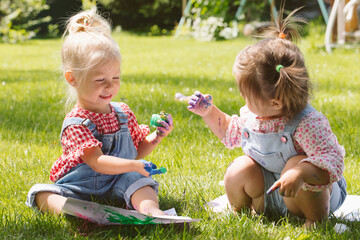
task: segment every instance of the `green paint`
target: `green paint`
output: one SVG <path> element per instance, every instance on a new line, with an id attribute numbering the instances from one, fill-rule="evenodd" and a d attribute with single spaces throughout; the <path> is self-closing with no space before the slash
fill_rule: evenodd
<path id="1" fill-rule="evenodd" d="M 111 214 L 107 218 L 107 220 L 113 223 L 116 223 L 129 225 L 133 224 L 134 225 L 141 225 L 154 224 L 158 224 L 153 222 L 153 221 L 155 218 L 147 216 L 144 221 L 133 216 L 129 216 L 127 217 L 117 212 L 107 208 L 104 208 L 104 211 Z"/>
<path id="2" fill-rule="evenodd" d="M 152 114 L 150 121 L 150 125 L 153 126 L 161 127 L 162 125 L 157 122 L 160 121 L 166 121 L 168 118 L 168 114 L 163 110 L 159 113 L 161 114 Z"/>
<path id="3" fill-rule="evenodd" d="M 158 114 L 153 114 L 151 118 L 150 123 L 151 126 L 156 126 L 154 127 L 159 126 L 163 126 L 157 122 L 162 120 L 162 119 L 160 115 Z"/>

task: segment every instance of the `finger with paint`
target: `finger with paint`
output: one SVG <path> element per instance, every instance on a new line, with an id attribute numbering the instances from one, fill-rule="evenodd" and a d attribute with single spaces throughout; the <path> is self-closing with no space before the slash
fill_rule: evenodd
<path id="1" fill-rule="evenodd" d="M 171 114 L 166 114 L 166 120 L 165 117 L 161 117 L 161 120 L 157 120 L 156 122 L 157 130 L 157 135 L 161 137 L 166 137 L 173 129 L 173 122 Z"/>
<path id="2" fill-rule="evenodd" d="M 281 185 L 280 182 L 276 181 L 278 182 L 276 182 L 268 189 L 266 193 L 269 195 L 271 194 L 279 188 L 280 188 Z"/>

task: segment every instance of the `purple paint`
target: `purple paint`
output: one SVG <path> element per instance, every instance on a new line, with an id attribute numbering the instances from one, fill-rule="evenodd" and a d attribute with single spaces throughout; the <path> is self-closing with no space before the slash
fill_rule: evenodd
<path id="1" fill-rule="evenodd" d="M 266 193 L 269 195 L 278 189 L 279 187 L 274 188 L 270 187 L 267 191 Z"/>

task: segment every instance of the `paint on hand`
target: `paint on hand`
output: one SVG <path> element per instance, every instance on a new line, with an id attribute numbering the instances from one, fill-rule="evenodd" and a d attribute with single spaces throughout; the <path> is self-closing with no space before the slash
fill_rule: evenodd
<path id="1" fill-rule="evenodd" d="M 279 187 L 274 188 L 270 187 L 267 191 L 266 193 L 269 195 L 271 194 L 279 188 Z"/>
<path id="2" fill-rule="evenodd" d="M 205 108 L 206 109 L 212 105 L 211 103 L 212 97 L 211 95 L 207 95 L 201 102 L 201 103 Z"/>
<path id="3" fill-rule="evenodd" d="M 203 95 L 203 94 L 198 91 L 196 91 L 194 95 L 192 95 L 190 100 L 188 102 L 189 106 L 187 107 L 188 109 L 189 110 L 201 116 L 205 116 L 211 109 L 212 105 L 213 107 L 212 100 L 212 96 L 208 94 Z"/>

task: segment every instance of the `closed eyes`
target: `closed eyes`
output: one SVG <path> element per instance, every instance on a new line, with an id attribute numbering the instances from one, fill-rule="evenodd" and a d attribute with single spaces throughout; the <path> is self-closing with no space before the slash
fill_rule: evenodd
<path id="1" fill-rule="evenodd" d="M 103 79 L 97 79 L 94 81 L 99 82 L 104 82 L 105 80 L 105 78 L 101 78 Z M 119 77 L 114 77 L 111 79 L 115 80 L 119 80 L 121 78 Z"/>

